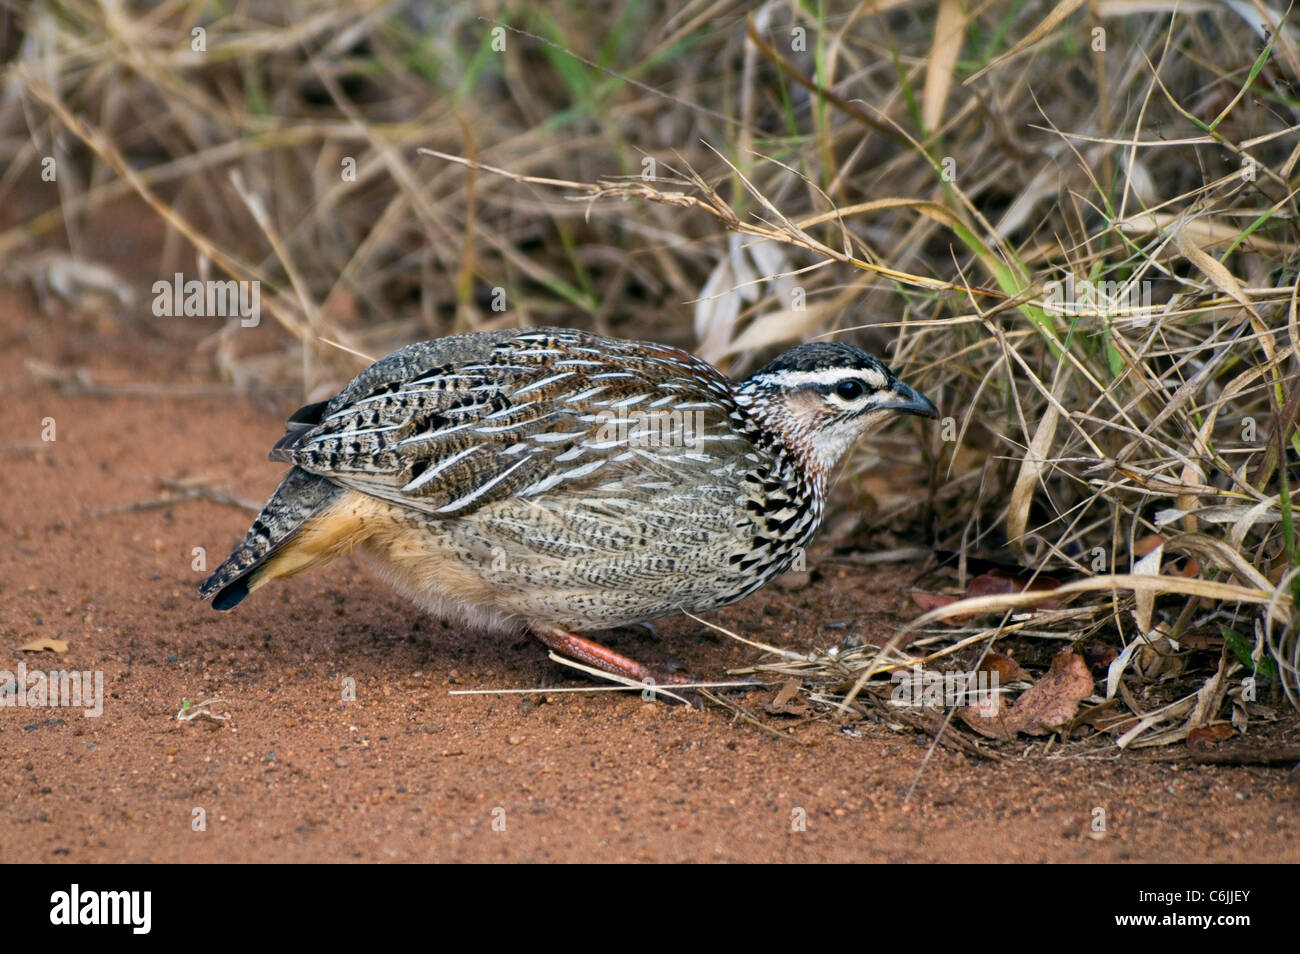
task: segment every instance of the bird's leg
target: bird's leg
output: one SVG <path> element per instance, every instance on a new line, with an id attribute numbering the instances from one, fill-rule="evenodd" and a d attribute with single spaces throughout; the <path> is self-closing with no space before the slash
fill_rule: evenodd
<path id="1" fill-rule="evenodd" d="M 658 685 L 672 686 L 693 682 L 690 678 L 681 675 L 660 673 L 645 665 L 620 654 L 594 641 L 557 627 L 549 628 L 537 627 L 532 631 L 534 636 L 551 650 L 605 672 L 631 679 L 651 686 Z M 687 697 L 690 704 L 698 706 L 698 700 Z M 689 696 L 696 696 L 692 691 Z"/>

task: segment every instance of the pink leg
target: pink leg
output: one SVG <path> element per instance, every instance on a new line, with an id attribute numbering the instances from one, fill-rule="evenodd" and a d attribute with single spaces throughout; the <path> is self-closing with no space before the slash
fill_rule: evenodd
<path id="1" fill-rule="evenodd" d="M 618 675 L 640 682 L 652 680 L 652 684 L 670 686 L 696 681 L 682 675 L 658 673 L 647 666 L 613 651 L 594 641 L 558 628 L 552 629 L 537 629 L 533 631 L 536 638 L 553 651 L 607 673 Z M 696 695 L 688 691 L 678 693 L 698 707 L 699 700 L 690 698 Z"/>

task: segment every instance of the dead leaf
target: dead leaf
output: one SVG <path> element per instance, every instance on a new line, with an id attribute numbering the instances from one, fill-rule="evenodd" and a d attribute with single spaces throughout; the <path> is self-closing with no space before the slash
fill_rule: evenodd
<path id="1" fill-rule="evenodd" d="M 997 674 L 999 686 L 1028 680 L 1027 676 L 1017 661 L 1009 655 L 998 652 L 988 652 L 978 668 L 983 671 Z"/>
<path id="2" fill-rule="evenodd" d="M 1111 700 L 1092 707 L 1079 715 L 1074 724 L 1088 726 L 1099 731 L 1121 734 L 1136 726 L 1139 720 L 1130 713 L 1117 711 L 1117 700 Z"/>
<path id="3" fill-rule="evenodd" d="M 964 706 L 959 713 L 964 722 L 974 730 L 987 737 L 1008 740 L 1022 732 L 1029 735 L 1044 735 L 1067 723 L 1075 716 L 1080 702 L 1093 692 L 1093 679 L 1082 656 L 1072 650 L 1065 650 L 1054 657 L 1049 671 L 1011 705 L 995 706 Z M 999 711 L 987 716 L 991 708 Z"/>
<path id="4" fill-rule="evenodd" d="M 66 640 L 50 638 L 40 638 L 18 647 L 18 651 L 25 652 L 32 652 L 51 651 L 57 653 L 68 653 L 68 644 Z"/>
<path id="5" fill-rule="evenodd" d="M 1151 631 L 1153 619 L 1154 607 L 1157 594 L 1148 589 L 1134 591 L 1135 607 L 1134 612 L 1140 633 L 1146 634 Z M 1133 575 L 1159 575 L 1163 557 L 1163 543 L 1137 561 L 1133 567 Z"/>
<path id="6" fill-rule="evenodd" d="M 1172 564 L 1165 567 L 1166 572 L 1170 575 L 1186 578 L 1194 578 L 1199 576 L 1200 570 L 1199 562 L 1194 558 L 1189 557 L 1181 569 Z"/>
<path id="7" fill-rule="evenodd" d="M 788 300 L 788 293 L 796 281 L 788 274 L 789 266 L 785 251 L 772 240 L 760 240 L 733 233 L 729 238 L 727 254 L 721 258 L 706 281 L 695 304 L 695 331 L 699 343 L 695 353 L 714 364 L 729 353 L 730 344 L 736 336 L 736 326 L 745 307 L 759 300 L 765 287 L 780 300 Z"/>
<path id="8" fill-rule="evenodd" d="M 1053 385 L 1052 399 L 1043 411 L 1036 430 L 1026 449 L 1008 505 L 1006 521 L 1008 541 L 1023 559 L 1026 555 L 1024 537 L 1028 527 L 1030 507 L 1044 475 L 1051 466 L 1050 453 L 1060 418 L 1061 406 L 1059 402 L 1065 391 L 1071 370 L 1068 365 L 1059 365 Z"/>
<path id="9" fill-rule="evenodd" d="M 764 707 L 768 714 L 801 716 L 808 714 L 811 710 L 806 704 L 791 705 L 799 696 L 802 684 L 801 680 L 797 678 L 791 678 L 784 683 L 771 703 L 767 703 Z"/>
<path id="10" fill-rule="evenodd" d="M 1021 575 L 1013 574 L 996 568 L 971 579 L 968 589 L 968 597 L 974 597 L 1036 591 L 1051 591 L 1056 589 L 1062 584 L 1055 578 L 1041 574 L 1034 576 L 1029 574 Z M 1034 603 L 1025 608 L 1032 610 L 1061 608 L 1061 601 L 1054 597 L 1046 597 L 1042 600 Z"/>
<path id="11" fill-rule="evenodd" d="M 1016 701 L 1015 710 L 1024 716 L 1024 725 L 1020 731 L 1035 735 L 1048 733 L 1051 728 L 1068 722 L 1074 715 L 1081 701 L 1091 695 L 1094 687 L 1093 679 L 1082 656 L 1070 649 L 1055 655 L 1048 673 Z"/>
<path id="12" fill-rule="evenodd" d="M 1009 739 L 1015 735 L 1014 730 L 1005 731 L 1005 721 L 1010 708 L 1001 693 L 991 693 L 978 703 L 966 704 L 957 709 L 957 714 L 965 724 L 983 736 L 998 739 Z"/>
<path id="13" fill-rule="evenodd" d="M 925 612 L 938 608 L 950 605 L 958 601 L 958 598 L 950 595 L 920 591 L 912 591 L 909 595 L 918 608 Z M 959 626 L 972 619 L 973 615 L 958 614 L 941 620 L 944 625 Z"/>
<path id="14" fill-rule="evenodd" d="M 968 13 L 962 0 L 940 0 L 934 32 L 934 39 L 928 59 L 922 102 L 922 124 L 927 134 L 933 133 L 941 124 L 944 106 L 950 89 L 954 69 L 965 37 Z"/>
<path id="15" fill-rule="evenodd" d="M 1226 293 L 1258 320 L 1253 304 L 1237 277 L 1224 265 L 1197 245 L 1194 239 L 1185 228 L 1180 227 L 1174 234 L 1175 244 L 1186 259 L 1203 273 L 1222 291 Z"/>
<path id="16" fill-rule="evenodd" d="M 1220 723 L 1214 725 L 1198 727 L 1189 731 L 1186 741 L 1188 748 L 1199 750 L 1209 749 L 1234 736 L 1236 732 L 1232 725 L 1225 723 Z"/>
<path id="17" fill-rule="evenodd" d="M 1151 534 L 1138 539 L 1134 545 L 1133 552 L 1134 556 L 1140 558 L 1147 555 L 1166 542 L 1165 536 L 1157 534 Z"/>
<path id="18" fill-rule="evenodd" d="M 1163 213 L 1141 212 L 1115 222 L 1120 231 L 1133 235 L 1149 235 L 1179 229 L 1191 240 L 1201 247 L 1221 246 L 1242 240 L 1241 229 L 1231 222 L 1214 220 L 1205 216 L 1187 222 L 1184 213 Z M 1265 253 L 1276 253 L 1282 251 L 1282 247 L 1277 243 L 1264 238 L 1255 233 L 1246 239 L 1246 243 L 1255 250 Z"/>
<path id="19" fill-rule="evenodd" d="M 782 309 L 755 317 L 744 330 L 725 346 L 720 357 L 751 353 L 774 345 L 803 339 L 819 330 L 824 322 L 829 309 L 818 303 L 812 303 L 801 309 Z"/>

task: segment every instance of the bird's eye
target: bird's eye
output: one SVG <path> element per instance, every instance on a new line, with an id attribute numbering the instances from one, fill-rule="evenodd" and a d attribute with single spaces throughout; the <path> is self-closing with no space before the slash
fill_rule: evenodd
<path id="1" fill-rule="evenodd" d="M 840 398 L 849 401 L 854 401 L 859 399 L 865 395 L 866 391 L 866 387 L 865 383 L 857 379 L 847 379 L 838 383 L 835 388 L 835 394 Z"/>

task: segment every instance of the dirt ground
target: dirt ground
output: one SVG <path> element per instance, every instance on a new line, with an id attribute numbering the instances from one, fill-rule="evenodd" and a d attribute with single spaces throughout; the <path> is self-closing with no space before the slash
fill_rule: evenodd
<path id="1" fill-rule="evenodd" d="M 85 718 L 75 709 L 0 708 L 0 861 L 160 862 L 289 861 L 1300 861 L 1300 780 L 1286 768 L 1224 767 L 1154 761 L 1169 751 L 1122 754 L 1107 744 L 1049 752 L 1043 740 L 1003 749 L 1000 763 L 936 749 L 908 805 L 902 799 L 925 759 L 929 739 L 878 720 L 859 722 L 851 734 L 830 723 L 804 722 L 783 740 L 716 710 L 700 712 L 611 693 L 453 696 L 450 690 L 592 685 L 555 665 L 532 641 L 467 635 L 417 613 L 367 574 L 354 558 L 258 593 L 231 613 L 217 613 L 197 599 L 193 547 L 203 547 L 213 567 L 250 522 L 247 512 L 207 500 L 122 509 L 169 495 L 160 480 L 212 477 L 238 497 L 261 502 L 282 474 L 265 456 L 293 402 L 276 407 L 231 396 L 63 394 L 27 363 L 86 370 L 95 382 L 176 389 L 217 387 L 192 352 L 202 330 L 125 328 L 39 314 L 29 290 L 0 288 L 0 537 L 0 668 L 103 670 L 108 698 L 101 718 Z M 832 568 L 805 590 L 770 588 L 712 616 L 721 624 L 779 645 L 803 649 L 828 643 L 826 623 L 849 621 L 862 635 L 889 634 L 913 609 L 901 593 L 914 568 Z M 681 617 L 659 625 L 659 638 L 632 629 L 612 634 L 611 646 L 650 661 L 677 660 L 695 674 L 714 676 L 756 658 L 750 650 Z M 175 719 L 184 702 L 222 696 L 229 721 Z M 17 647 L 39 637 L 67 640 L 67 653 L 19 653 Z M 1107 814 L 1105 834 L 1089 830 L 1097 807 Z M 55 419 L 56 441 L 41 440 L 45 418 Z M 356 701 L 343 702 L 344 679 L 354 680 Z"/>

